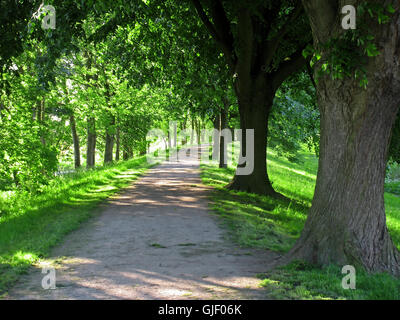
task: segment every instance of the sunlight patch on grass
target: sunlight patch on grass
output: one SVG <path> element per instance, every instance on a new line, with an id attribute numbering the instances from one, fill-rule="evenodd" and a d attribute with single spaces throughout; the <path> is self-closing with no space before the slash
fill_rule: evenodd
<path id="1" fill-rule="evenodd" d="M 228 191 L 224 188 L 231 180 L 235 171 L 234 166 L 221 170 L 216 163 L 201 164 L 202 171 L 201 175 L 203 183 L 214 188 L 210 196 L 212 212 L 220 218 L 222 225 L 227 227 L 229 237 L 238 244 L 244 247 L 265 249 L 285 253 L 291 248 L 302 231 L 314 192 L 318 161 L 315 155 L 305 151 L 301 154 L 299 163 L 292 163 L 285 159 L 277 156 L 275 152 L 268 150 L 268 173 L 275 189 L 294 200 L 288 203 L 267 197 L 243 192 Z M 387 274 L 370 275 L 362 270 L 357 270 L 357 290 L 344 290 L 341 286 L 341 280 L 344 276 L 338 266 L 330 266 L 323 269 L 296 262 L 292 264 L 260 276 L 262 283 L 272 298 L 281 299 L 400 299 L 400 280 L 394 278 Z M 385 203 L 388 229 L 396 246 L 400 248 L 400 198 L 395 194 L 385 193 Z"/>
<path id="2" fill-rule="evenodd" d="M 32 195 L 21 192 L 7 197 L 3 195 L 0 204 L 0 294 L 4 293 L 17 278 L 19 274 L 26 272 L 28 267 L 42 258 L 47 256 L 54 245 L 60 242 L 67 233 L 79 227 L 82 222 L 92 217 L 98 204 L 128 185 L 152 166 L 147 163 L 145 156 L 86 171 L 84 170 L 55 178 L 48 186 L 44 188 L 41 194 Z"/>

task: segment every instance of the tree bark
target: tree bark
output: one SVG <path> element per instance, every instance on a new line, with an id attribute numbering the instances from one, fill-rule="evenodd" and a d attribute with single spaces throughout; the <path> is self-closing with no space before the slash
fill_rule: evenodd
<path id="1" fill-rule="evenodd" d="M 71 114 L 69 119 L 70 121 L 71 132 L 73 141 L 74 151 L 74 163 L 75 169 L 80 168 L 81 166 L 80 147 L 80 143 L 76 128 L 76 123 L 74 114 Z"/>
<path id="2" fill-rule="evenodd" d="M 87 168 L 91 168 L 95 166 L 95 160 L 96 140 L 96 127 L 95 118 L 91 117 L 88 117 L 87 122 L 87 152 L 86 156 L 87 160 Z"/>
<path id="3" fill-rule="evenodd" d="M 221 116 L 219 112 L 218 115 L 215 116 L 213 123 L 214 131 L 215 129 L 213 136 L 212 158 L 214 160 L 215 160 L 219 159 L 220 143 L 221 120 Z"/>
<path id="4" fill-rule="evenodd" d="M 116 147 L 115 156 L 115 160 L 118 161 L 120 160 L 120 129 L 121 128 L 117 127 L 116 132 Z"/>
<path id="5" fill-rule="evenodd" d="M 268 126 L 268 119 L 275 93 L 271 86 L 267 82 L 263 76 L 260 76 L 249 83 L 237 83 L 235 89 L 238 97 L 240 120 L 240 124 L 242 131 L 242 140 L 240 153 L 244 156 L 246 155 L 246 150 L 252 148 L 254 153 L 254 171 L 249 175 L 235 175 L 233 179 L 227 186 L 228 189 L 249 192 L 264 195 L 268 195 L 277 198 L 285 198 L 284 196 L 276 192 L 273 188 L 267 172 L 267 158 L 266 154 Z M 246 146 L 246 129 L 254 129 L 254 146 Z M 237 166 L 245 167 L 246 163 Z M 248 88 L 247 92 L 242 88 Z"/>
<path id="6" fill-rule="evenodd" d="M 111 120 L 110 124 L 106 130 L 105 144 L 104 159 L 104 165 L 113 161 L 113 151 L 115 139 L 115 136 L 113 132 L 112 134 L 112 130 L 114 130 L 115 121 L 115 117 L 111 115 Z"/>
<path id="7" fill-rule="evenodd" d="M 172 147 L 172 141 L 170 132 L 169 129 L 167 133 L 168 137 L 168 147 L 170 151 Z"/>
<path id="8" fill-rule="evenodd" d="M 227 145 L 228 141 L 225 141 L 225 137 L 221 134 L 220 133 L 219 150 L 219 168 L 227 168 L 227 161 L 225 161 L 225 159 L 227 151 Z M 221 109 L 220 120 L 220 127 L 222 133 L 222 130 L 227 129 L 227 112 L 228 114 L 229 103 L 225 97 L 223 100 L 224 105 Z"/>
<path id="9" fill-rule="evenodd" d="M 390 237 L 386 224 L 384 197 L 384 184 L 387 155 L 392 129 L 400 103 L 400 54 L 400 40 L 398 33 L 400 20 L 397 12 L 394 18 L 389 24 L 369 23 L 369 29 L 379 42 L 381 52 L 379 56 L 368 60 L 366 67 L 369 84 L 367 89 L 360 88 L 358 81 L 351 78 L 340 80 L 333 80 L 327 76 L 318 78 L 317 89 L 321 120 L 320 158 L 315 192 L 311 207 L 301 236 L 287 256 L 283 259 L 284 263 L 295 259 L 303 260 L 320 265 L 332 264 L 361 266 L 371 272 L 388 272 L 395 275 L 400 275 L 400 256 Z M 316 45 L 328 40 L 329 36 L 335 34 L 325 20 L 320 19 L 315 15 L 322 14 L 319 4 L 314 1 L 306 5 L 312 26 Z M 325 16 L 334 18 L 334 9 L 332 15 L 328 12 Z"/>
<path id="10" fill-rule="evenodd" d="M 196 133 L 197 139 L 197 143 L 200 147 L 201 141 L 201 129 L 200 125 L 201 127 L 200 121 L 198 118 L 195 123 L 196 125 Z"/>
<path id="11" fill-rule="evenodd" d="M 193 145 L 194 143 L 195 128 L 194 124 L 194 120 L 195 119 L 191 118 L 191 137 L 190 144 Z"/>

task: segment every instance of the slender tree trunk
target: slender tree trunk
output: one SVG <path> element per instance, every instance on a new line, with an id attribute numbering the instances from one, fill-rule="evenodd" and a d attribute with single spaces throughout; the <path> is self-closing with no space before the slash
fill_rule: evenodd
<path id="1" fill-rule="evenodd" d="M 215 116 L 213 123 L 214 131 L 215 129 L 213 136 L 212 158 L 212 159 L 216 160 L 219 159 L 220 144 L 220 140 L 221 122 L 221 117 L 220 112 L 219 114 Z"/>
<path id="2" fill-rule="evenodd" d="M 115 121 L 115 117 L 113 116 L 112 115 L 111 120 L 109 127 L 106 130 L 105 146 L 104 157 L 104 165 L 113 161 L 113 149 L 115 140 L 115 136 L 112 132 L 112 130 L 114 130 Z"/>
<path id="3" fill-rule="evenodd" d="M 168 133 L 168 147 L 171 151 L 172 145 L 172 139 L 170 138 L 172 138 L 169 129 L 167 135 Z"/>
<path id="4" fill-rule="evenodd" d="M 219 166 L 221 168 L 226 168 L 227 166 L 227 161 L 226 163 L 225 158 L 227 151 L 227 141 L 225 141 L 225 137 L 221 134 L 220 135 L 220 140 L 219 145 L 220 143 Z M 221 131 L 227 128 L 227 114 L 229 106 L 229 103 L 225 98 L 223 108 L 221 108 L 220 123 Z"/>
<path id="5" fill-rule="evenodd" d="M 190 142 L 192 146 L 194 143 L 195 128 L 194 124 L 194 120 L 192 117 L 191 122 L 191 138 Z"/>
<path id="6" fill-rule="evenodd" d="M 76 126 L 75 116 L 72 114 L 71 114 L 69 119 L 70 121 L 71 130 L 73 142 L 74 150 L 74 164 L 76 169 L 81 167 L 80 146 L 79 138 L 77 133 Z"/>
<path id="7" fill-rule="evenodd" d="M 201 143 L 201 132 L 200 121 L 198 118 L 195 123 L 196 124 L 196 128 L 197 144 L 200 145 Z"/>
<path id="8" fill-rule="evenodd" d="M 177 123 L 175 122 L 173 122 L 173 147 L 176 148 L 177 146 Z"/>
<path id="9" fill-rule="evenodd" d="M 2 100 L 0 98 L 0 120 L 3 120 L 3 113 L 4 105 Z"/>
<path id="10" fill-rule="evenodd" d="M 115 156 L 115 160 L 118 161 L 120 160 L 120 129 L 121 128 L 117 127 L 116 132 L 116 147 Z"/>
<path id="11" fill-rule="evenodd" d="M 125 161 L 129 159 L 129 154 L 127 149 L 125 148 L 127 147 L 124 147 L 123 154 L 123 160 L 125 160 Z"/>
<path id="12" fill-rule="evenodd" d="M 88 117 L 87 122 L 87 152 L 86 156 L 87 160 L 87 168 L 91 168 L 95 166 L 96 135 L 96 125 L 95 118 L 91 117 Z"/>
<path id="13" fill-rule="evenodd" d="M 384 184 L 387 155 L 392 129 L 400 103 L 400 64 L 398 27 L 400 23 L 399 16 L 397 12 L 393 21 L 387 24 L 369 23 L 369 29 L 381 45 L 382 51 L 378 57 L 369 59 L 366 68 L 369 82 L 367 89 L 360 88 L 358 81 L 351 78 L 340 80 L 333 80 L 328 77 L 319 77 L 317 87 L 318 99 L 321 116 L 321 136 L 319 165 L 315 193 L 302 235 L 283 261 L 299 259 L 322 265 L 331 264 L 363 266 L 366 270 L 373 272 L 385 271 L 400 276 L 400 255 L 393 243 L 387 229 L 384 200 Z M 315 18 L 315 14 L 322 14 L 317 3 L 313 2 L 307 5 L 308 13 L 312 22 L 316 45 L 324 38 L 333 35 L 329 32 L 330 22 Z M 325 26 L 318 25 L 322 22 Z"/>
<path id="14" fill-rule="evenodd" d="M 196 119 L 195 120 L 195 130 L 196 132 L 197 144 L 198 158 L 201 159 L 201 151 L 202 153 L 201 146 L 201 141 L 200 124 L 200 120 Z"/>

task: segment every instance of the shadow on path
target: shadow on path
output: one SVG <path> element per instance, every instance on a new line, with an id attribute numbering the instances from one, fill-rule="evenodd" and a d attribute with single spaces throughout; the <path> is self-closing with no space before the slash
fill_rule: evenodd
<path id="1" fill-rule="evenodd" d="M 33 268 L 30 273 L 22 277 L 15 287 L 9 291 L 8 299 L 267 299 L 265 290 L 258 287 L 259 281 L 255 275 L 266 271 L 268 263 L 276 257 L 274 253 L 265 251 L 239 248 L 225 239 L 223 230 L 219 227 L 215 217 L 208 214 L 208 188 L 202 185 L 199 176 L 199 167 L 198 152 L 191 152 L 187 158 L 183 156 L 188 153 L 183 150 L 179 156 L 179 162 L 171 156 L 171 162 L 166 162 L 150 170 L 147 174 L 105 205 L 100 214 L 66 237 L 63 244 L 53 250 L 52 257 Z M 41 268 L 48 263 L 56 268 L 57 290 L 44 290 L 41 286 L 42 277 Z"/>

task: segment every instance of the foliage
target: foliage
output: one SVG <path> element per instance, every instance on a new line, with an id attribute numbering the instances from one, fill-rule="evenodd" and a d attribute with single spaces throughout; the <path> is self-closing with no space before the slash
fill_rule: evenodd
<path id="1" fill-rule="evenodd" d="M 394 13 L 394 9 L 391 5 L 386 8 L 381 4 L 376 2 L 365 1 L 356 8 L 357 16 L 357 25 L 356 29 L 344 30 L 326 42 L 318 44 L 319 47 L 315 48 L 308 47 L 304 54 L 307 56 L 313 53 L 312 64 L 318 63 L 318 72 L 319 76 L 325 74 L 329 75 L 334 79 L 341 79 L 353 77 L 359 81 L 360 86 L 366 88 L 368 81 L 365 66 L 369 58 L 379 55 L 379 51 L 376 43 L 377 39 L 372 34 L 369 30 L 371 21 L 376 21 L 380 24 L 387 23 L 390 19 L 390 15 Z"/>
<path id="2" fill-rule="evenodd" d="M 284 156 L 291 161 L 300 161 L 298 156 L 303 144 L 307 145 L 309 150 L 315 152 L 317 156 L 319 152 L 319 112 L 316 106 L 315 88 L 312 85 L 308 75 L 304 73 L 299 73 L 284 82 L 276 95 L 269 122 L 269 146 L 275 150 L 280 156 Z"/>

